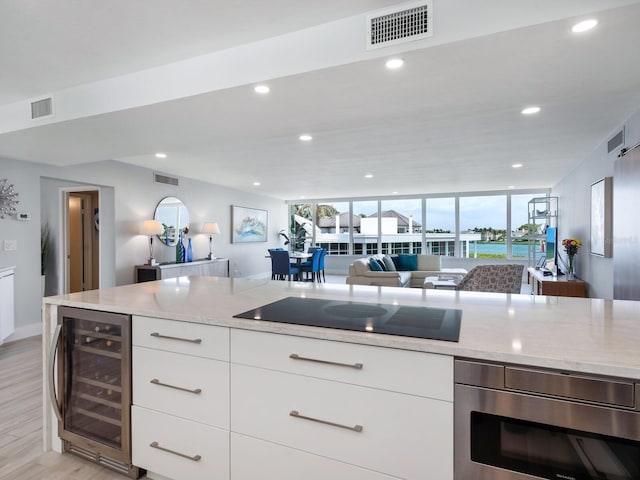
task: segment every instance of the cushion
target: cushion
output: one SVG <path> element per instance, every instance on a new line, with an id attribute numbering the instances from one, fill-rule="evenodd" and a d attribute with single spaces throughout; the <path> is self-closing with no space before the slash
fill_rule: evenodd
<path id="1" fill-rule="evenodd" d="M 365 273 L 371 271 L 368 260 L 363 259 L 357 259 L 352 263 L 353 270 L 356 275 L 365 275 Z"/>
<path id="2" fill-rule="evenodd" d="M 417 270 L 417 255 L 413 254 L 398 254 L 398 263 L 397 270 L 402 271 L 408 271 Z"/>
<path id="3" fill-rule="evenodd" d="M 386 267 L 387 271 L 396 271 L 396 267 L 391 257 L 387 255 L 385 255 L 382 260 Z"/>
<path id="4" fill-rule="evenodd" d="M 379 264 L 376 259 L 372 258 L 370 258 L 369 262 L 370 270 L 373 271 L 383 271 L 381 266 Z"/>
<path id="5" fill-rule="evenodd" d="M 434 255 L 424 254 L 418 256 L 418 266 L 417 270 L 422 271 L 441 271 L 441 255 Z"/>
<path id="6" fill-rule="evenodd" d="M 382 259 L 376 259 L 376 261 L 380 266 L 382 269 L 382 271 L 388 271 L 388 270 Z"/>

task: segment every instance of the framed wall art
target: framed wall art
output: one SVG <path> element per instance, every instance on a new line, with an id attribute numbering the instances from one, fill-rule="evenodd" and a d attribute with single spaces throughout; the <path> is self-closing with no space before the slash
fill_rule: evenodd
<path id="1" fill-rule="evenodd" d="M 611 257 L 612 253 L 612 177 L 606 177 L 591 185 L 591 211 L 590 234 L 590 254 L 603 257 Z"/>
<path id="2" fill-rule="evenodd" d="M 268 220 L 268 212 L 265 210 L 238 206 L 232 205 L 232 243 L 267 242 Z"/>

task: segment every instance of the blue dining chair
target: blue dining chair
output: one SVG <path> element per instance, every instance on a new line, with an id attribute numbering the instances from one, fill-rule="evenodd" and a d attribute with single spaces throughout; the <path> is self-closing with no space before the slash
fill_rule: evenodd
<path id="1" fill-rule="evenodd" d="M 276 279 L 284 280 L 286 274 L 288 280 L 291 281 L 292 276 L 300 278 L 300 270 L 295 266 L 291 265 L 290 261 L 289 252 L 285 250 L 278 250 L 274 249 L 269 251 L 272 261 L 272 279 Z"/>
<path id="2" fill-rule="evenodd" d="M 319 260 L 319 269 L 320 271 L 318 275 L 322 274 L 322 279 L 326 284 L 325 271 L 325 257 L 327 253 L 327 249 L 323 248 L 321 248 L 322 254 L 321 252 L 321 256 Z"/>
<path id="3" fill-rule="evenodd" d="M 304 262 L 300 264 L 300 268 L 301 272 L 305 272 L 307 279 L 310 272 L 311 274 L 311 282 L 320 281 L 320 259 L 322 255 L 322 249 L 317 248 L 313 251 L 313 255 L 309 261 Z"/>

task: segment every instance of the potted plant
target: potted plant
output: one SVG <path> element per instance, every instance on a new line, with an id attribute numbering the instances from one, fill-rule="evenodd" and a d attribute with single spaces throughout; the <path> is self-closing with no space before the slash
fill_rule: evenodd
<path id="1" fill-rule="evenodd" d="M 279 230 L 279 235 L 285 239 L 284 245 L 289 245 L 292 251 L 303 251 L 305 242 L 308 238 L 307 233 L 303 226 L 298 224 L 293 220 L 288 233 L 285 229 Z"/>

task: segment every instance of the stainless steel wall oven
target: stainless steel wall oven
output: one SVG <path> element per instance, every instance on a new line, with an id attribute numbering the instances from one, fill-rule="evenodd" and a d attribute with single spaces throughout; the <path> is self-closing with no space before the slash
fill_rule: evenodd
<path id="1" fill-rule="evenodd" d="M 455 365 L 455 480 L 520 480 L 529 479 L 580 480 L 640 480 L 640 381 L 498 364 L 457 359 Z"/>

